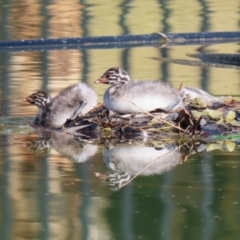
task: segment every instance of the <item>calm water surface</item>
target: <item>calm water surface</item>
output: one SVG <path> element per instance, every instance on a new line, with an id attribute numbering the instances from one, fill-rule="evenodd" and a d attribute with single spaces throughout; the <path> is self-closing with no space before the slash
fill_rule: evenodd
<path id="1" fill-rule="evenodd" d="M 118 66 L 127 69 L 133 78 L 154 80 L 161 79 L 177 87 L 181 83 L 202 88 L 214 95 L 231 95 L 239 99 L 239 68 L 224 68 L 204 67 L 179 64 L 176 60 L 192 60 L 186 53 L 239 53 L 239 44 L 231 43 L 215 45 L 155 48 L 151 47 L 99 50 L 65 50 L 25 52 L 0 52 L 0 184 L 0 239 L 122 239 L 126 240 L 139 239 L 240 239 L 240 157 L 238 141 L 220 141 L 194 146 L 190 144 L 181 147 L 173 141 L 167 144 L 159 142 L 154 146 L 139 142 L 138 143 L 114 145 L 105 143 L 106 146 L 76 141 L 71 136 L 58 133 L 38 133 L 25 124 L 37 112 L 33 106 L 26 106 L 21 99 L 38 89 L 46 90 L 54 96 L 62 89 L 70 84 L 82 81 L 87 82 L 99 93 L 99 103 L 107 86 L 96 86 L 92 83 L 109 67 Z M 30 1 L 23 3 L 15 0 L 0 2 L 0 40 L 11 40 L 51 38 L 132 34 L 145 34 L 158 32 L 239 31 L 239 1 L 190 1 L 186 4 L 178 0 L 170 1 L 109 1 Z M 149 58 L 160 58 L 165 60 L 155 61 Z"/>

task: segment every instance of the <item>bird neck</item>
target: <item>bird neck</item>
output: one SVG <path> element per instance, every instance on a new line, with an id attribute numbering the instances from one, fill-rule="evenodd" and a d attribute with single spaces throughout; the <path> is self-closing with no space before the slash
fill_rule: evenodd
<path id="1" fill-rule="evenodd" d="M 127 84 L 125 83 L 117 83 L 113 85 L 109 88 L 109 93 L 112 94 L 113 94 L 121 87 Z"/>

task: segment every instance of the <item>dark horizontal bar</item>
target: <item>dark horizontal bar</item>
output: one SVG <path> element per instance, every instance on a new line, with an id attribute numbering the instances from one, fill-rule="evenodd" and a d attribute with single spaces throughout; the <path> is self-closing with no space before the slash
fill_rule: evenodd
<path id="1" fill-rule="evenodd" d="M 236 32 L 205 32 L 187 33 L 174 33 L 166 34 L 167 38 L 168 36 L 169 41 L 209 41 L 213 41 L 230 40 L 239 40 L 240 38 L 240 32 L 238 31 Z"/>
<path id="2" fill-rule="evenodd" d="M 234 66 L 240 66 L 240 54 L 209 54 L 205 53 L 207 54 L 187 54 L 187 56 L 200 59 L 201 60 L 204 62 L 206 62 L 218 64 L 222 64 Z"/>
<path id="3" fill-rule="evenodd" d="M 22 40 L 0 41 L 0 51 L 29 51 L 50 50 L 54 50 L 61 49 L 59 50 L 72 49 L 102 49 L 119 48 L 142 47 L 150 46 L 159 47 L 182 45 L 195 45 L 208 44 L 232 42 L 236 42 L 240 41 L 240 32 L 202 32 L 198 33 L 180 33 L 170 34 L 156 33 L 140 35 L 132 35 L 110 36 L 83 37 L 67 38 L 40 39 L 26 40 Z"/>
<path id="4" fill-rule="evenodd" d="M 61 46 L 61 47 L 68 46 L 91 47 L 91 46 L 100 47 L 107 47 L 112 44 L 121 45 L 126 45 L 124 44 L 133 45 L 139 45 L 148 43 L 155 44 L 159 44 L 159 42 L 162 37 L 158 34 L 148 34 L 144 35 L 133 35 L 111 36 L 104 36 L 88 37 L 60 38 L 40 39 L 26 40 L 0 41 L 0 49 L 9 48 L 38 47 L 45 47 L 56 46 L 54 47 Z"/>

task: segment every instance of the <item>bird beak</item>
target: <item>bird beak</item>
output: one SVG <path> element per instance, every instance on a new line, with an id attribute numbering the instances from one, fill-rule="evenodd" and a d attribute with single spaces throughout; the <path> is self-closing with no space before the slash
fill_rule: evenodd
<path id="1" fill-rule="evenodd" d="M 93 83 L 99 84 L 102 83 L 104 84 L 108 83 L 108 79 L 103 77 L 100 78 Z"/>
<path id="2" fill-rule="evenodd" d="M 27 98 L 23 98 L 23 102 L 26 102 L 33 103 L 33 99 L 29 97 L 25 97 Z"/>

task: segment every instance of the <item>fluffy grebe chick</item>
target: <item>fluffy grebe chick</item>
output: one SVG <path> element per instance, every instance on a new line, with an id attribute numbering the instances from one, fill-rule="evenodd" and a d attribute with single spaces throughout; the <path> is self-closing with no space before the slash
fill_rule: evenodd
<path id="1" fill-rule="evenodd" d="M 157 109 L 168 111 L 174 111 L 178 109 L 183 107 L 182 97 L 180 95 L 179 91 L 170 85 L 170 84 L 159 81 L 134 81 L 130 80 L 129 74 L 124 70 L 118 67 L 114 67 L 107 70 L 95 83 L 111 84 L 114 85 L 110 87 L 105 91 L 104 98 L 104 103 L 107 109 L 116 112 L 124 114 L 131 113 L 148 112 L 153 111 Z"/>
<path id="2" fill-rule="evenodd" d="M 44 91 L 40 91 L 36 92 L 25 98 L 22 100 L 24 101 L 37 106 L 40 110 L 33 121 L 33 124 L 39 125 L 47 127 L 53 127 L 58 128 L 64 125 L 68 119 L 73 119 L 81 113 L 83 115 L 87 113 L 97 105 L 97 95 L 93 89 L 88 86 L 84 83 L 79 83 L 70 86 L 62 90 L 56 97 L 52 99 L 50 95 Z"/>

